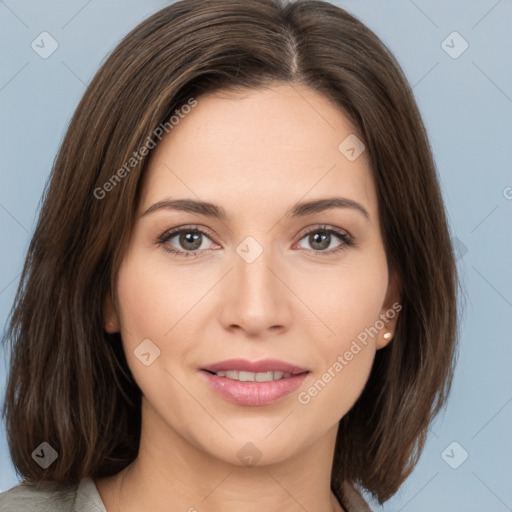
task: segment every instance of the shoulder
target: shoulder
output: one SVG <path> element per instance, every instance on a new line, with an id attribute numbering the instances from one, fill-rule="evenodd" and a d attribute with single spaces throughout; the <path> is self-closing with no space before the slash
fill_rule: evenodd
<path id="1" fill-rule="evenodd" d="M 71 511 L 76 494 L 76 487 L 67 487 L 60 490 L 52 489 L 38 485 L 22 483 L 0 494 L 0 512 L 34 512 L 39 511 L 44 512 L 48 512 L 52 511 L 57 512 Z"/>
<path id="2" fill-rule="evenodd" d="M 105 512 L 105 508 L 103 507 L 93 483 L 91 479 L 87 478 L 81 481 L 79 485 L 58 488 L 41 485 L 22 483 L 0 494 L 0 512 Z"/>

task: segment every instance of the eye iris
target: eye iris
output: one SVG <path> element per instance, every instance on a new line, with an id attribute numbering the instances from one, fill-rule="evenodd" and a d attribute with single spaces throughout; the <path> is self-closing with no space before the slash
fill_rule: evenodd
<path id="1" fill-rule="evenodd" d="M 201 245 L 201 233 L 195 232 L 184 232 L 180 234 L 179 241 L 182 247 L 186 249 L 192 251 L 197 250 Z M 192 246 L 188 246 L 187 244 L 192 244 Z"/>
<path id="2" fill-rule="evenodd" d="M 330 243 L 330 234 L 325 232 L 314 232 L 316 233 L 310 235 L 309 239 L 312 247 L 316 249 L 325 249 L 329 247 Z M 319 247 L 317 246 L 320 245 Z"/>

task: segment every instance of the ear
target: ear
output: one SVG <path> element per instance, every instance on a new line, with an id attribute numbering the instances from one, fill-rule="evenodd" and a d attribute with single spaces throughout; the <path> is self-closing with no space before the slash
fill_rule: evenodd
<path id="1" fill-rule="evenodd" d="M 118 316 L 112 298 L 110 291 L 106 295 L 104 299 L 103 309 L 104 327 L 106 332 L 110 333 L 114 333 L 120 331 L 120 324 Z"/>
<path id="2" fill-rule="evenodd" d="M 379 333 L 376 342 L 376 346 L 377 350 L 386 346 L 391 342 L 396 332 L 396 328 L 399 314 L 402 308 L 401 299 L 401 285 L 395 272 L 389 274 L 388 288 L 381 312 L 380 317 L 384 325 L 383 329 L 379 329 Z"/>

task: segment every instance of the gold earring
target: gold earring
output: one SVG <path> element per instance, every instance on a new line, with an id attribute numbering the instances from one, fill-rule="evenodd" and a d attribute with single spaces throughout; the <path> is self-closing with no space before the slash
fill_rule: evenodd
<path id="1" fill-rule="evenodd" d="M 391 332 L 388 332 L 384 334 L 383 337 L 386 341 L 387 340 L 391 339 L 392 335 Z"/>

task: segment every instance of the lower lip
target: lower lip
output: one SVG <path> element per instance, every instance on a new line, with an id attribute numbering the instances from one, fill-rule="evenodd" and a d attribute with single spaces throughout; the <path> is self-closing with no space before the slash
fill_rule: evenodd
<path id="1" fill-rule="evenodd" d="M 227 400 L 238 405 L 255 406 L 259 406 L 271 404 L 288 395 L 298 389 L 308 374 L 308 372 L 273 381 L 265 382 L 244 382 L 217 376 L 206 371 L 201 371 L 211 388 L 220 395 Z"/>

